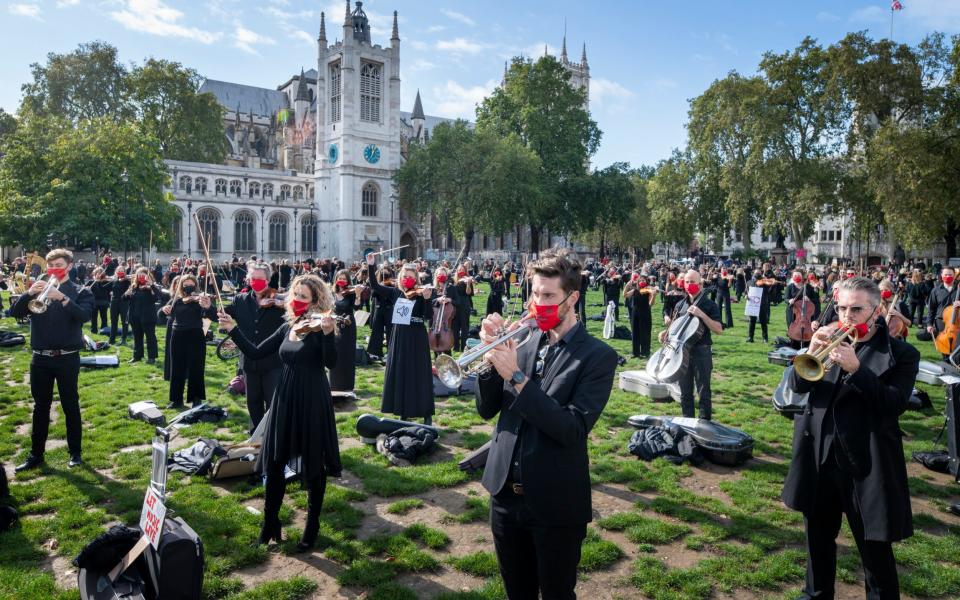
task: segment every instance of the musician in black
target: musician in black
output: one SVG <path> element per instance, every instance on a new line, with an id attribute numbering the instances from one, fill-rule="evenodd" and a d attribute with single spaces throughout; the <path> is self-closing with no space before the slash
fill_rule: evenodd
<path id="1" fill-rule="evenodd" d="M 703 335 L 689 347 L 689 364 L 679 381 L 681 393 L 681 408 L 684 417 L 694 417 L 694 387 L 696 387 L 699 404 L 700 418 L 708 420 L 712 419 L 712 398 L 710 381 L 712 370 L 712 334 L 721 335 L 723 331 L 719 307 L 702 292 L 700 275 L 696 270 L 690 269 L 683 278 L 686 295 L 675 307 L 672 318 L 667 318 L 666 322 L 668 326 L 675 320 L 686 314 L 690 315 L 700 320 L 704 327 Z M 669 336 L 669 330 L 665 330 L 660 333 L 659 339 L 662 344 Z"/>
<path id="2" fill-rule="evenodd" d="M 272 268 L 265 262 L 251 262 L 247 270 L 250 290 L 236 295 L 232 304 L 224 308 L 225 312 L 233 318 L 242 334 L 255 345 L 259 345 L 276 332 L 285 322 L 285 303 L 283 298 L 278 298 L 276 290 L 268 287 L 268 283 L 272 275 Z M 241 353 L 240 368 L 244 372 L 246 401 L 251 423 L 251 431 L 256 429 L 269 407 L 278 384 L 282 365 L 278 354 L 273 354 L 261 359 L 252 359 Z"/>
<path id="3" fill-rule="evenodd" d="M 734 276 L 728 272 L 726 268 L 720 270 L 720 273 L 717 282 L 717 303 L 724 317 L 722 320 L 724 329 L 733 328 L 732 306 L 731 293 L 734 281 Z"/>
<path id="4" fill-rule="evenodd" d="M 935 340 L 937 335 L 944 330 L 943 313 L 947 306 L 953 305 L 955 311 L 960 309 L 960 296 L 958 296 L 958 288 L 955 282 L 955 270 L 950 266 L 942 268 L 940 276 L 941 282 L 937 284 L 929 294 L 928 305 L 929 323 L 927 330 Z M 942 356 L 947 359 L 947 354 Z"/>
<path id="5" fill-rule="evenodd" d="M 367 348 L 368 354 L 378 357 L 383 357 L 385 339 L 389 344 L 392 328 L 392 316 L 395 298 L 389 294 L 379 294 L 376 290 L 376 286 L 372 286 L 373 307 L 371 321 L 371 333 L 369 337 Z M 394 272 L 390 267 L 384 266 L 375 272 L 374 280 L 386 287 L 395 287 Z M 368 266 L 368 270 L 373 268 Z"/>
<path id="6" fill-rule="evenodd" d="M 819 295 L 811 280 L 805 280 L 802 271 L 794 271 L 786 289 L 786 296 L 788 304 L 785 312 L 787 329 L 794 323 L 794 307 L 803 310 L 804 298 L 812 305 L 811 322 L 819 319 L 821 310 Z M 791 346 L 798 350 L 804 343 L 799 340 L 791 340 Z M 810 331 L 803 332 L 807 335 L 812 334 L 812 326 Z"/>
<path id="7" fill-rule="evenodd" d="M 503 313 L 503 298 L 505 297 L 509 299 L 510 295 L 509 285 L 505 280 L 501 269 L 495 269 L 492 274 L 489 282 L 490 288 L 485 315 L 489 315 L 495 313 Z"/>
<path id="8" fill-rule="evenodd" d="M 747 343 L 753 343 L 754 339 L 756 324 L 759 323 L 761 327 L 762 339 L 763 343 L 768 343 L 768 326 L 770 315 L 770 308 L 772 291 L 779 285 L 774 276 L 773 271 L 768 269 L 764 271 L 757 269 L 754 273 L 750 283 L 750 287 L 760 287 L 762 291 L 759 313 L 757 316 L 751 316 L 749 320 L 749 325 Z"/>
<path id="9" fill-rule="evenodd" d="M 654 287 L 649 286 L 647 277 L 638 273 L 634 273 L 630 281 L 624 289 L 624 296 L 631 300 L 632 308 L 630 313 L 631 321 L 632 354 L 633 358 L 648 358 L 650 353 L 652 326 L 652 308 L 659 291 Z"/>
<path id="10" fill-rule="evenodd" d="M 147 364 L 155 364 L 158 354 L 158 347 L 156 333 L 156 305 L 162 301 L 162 296 L 159 288 L 154 282 L 149 269 L 145 267 L 141 267 L 136 270 L 135 275 L 130 287 L 126 293 L 129 305 L 129 320 L 134 334 L 134 351 L 133 356 L 129 362 L 134 363 L 143 359 L 144 353 L 144 338 L 146 338 Z"/>
<path id="11" fill-rule="evenodd" d="M 615 269 L 610 268 L 605 276 L 601 277 L 600 284 L 602 286 L 604 299 L 604 311 L 611 301 L 614 303 L 614 319 L 619 322 L 620 295 L 623 284 L 622 278 Z"/>
<path id="12" fill-rule="evenodd" d="M 94 305 L 91 317 L 91 333 L 100 334 L 100 327 L 107 327 L 109 323 L 107 317 L 110 302 L 112 283 L 106 276 L 105 270 L 101 267 L 97 267 L 92 273 L 93 281 L 89 287 L 94 300 Z"/>
<path id="13" fill-rule="evenodd" d="M 66 422 L 68 451 L 70 455 L 69 466 L 73 467 L 83 463 L 81 450 L 82 428 L 78 387 L 80 364 L 79 350 L 83 347 L 83 323 L 90 319 L 93 308 L 93 296 L 88 289 L 79 287 L 68 279 L 68 273 L 73 261 L 73 253 L 64 249 L 54 249 L 46 255 L 48 279 L 56 279 L 60 285 L 46 291 L 48 303 L 45 311 L 37 314 L 29 310 L 29 302 L 38 298 L 49 286 L 46 280 L 36 281 L 10 309 L 10 316 L 20 319 L 30 316 L 32 358 L 30 368 L 30 383 L 34 406 L 32 422 L 31 452 L 24 463 L 16 467 L 17 472 L 43 465 L 55 381 Z"/>
<path id="14" fill-rule="evenodd" d="M 115 271 L 115 275 L 111 288 L 110 314 L 111 326 L 109 344 L 116 345 L 117 325 L 119 319 L 122 325 L 121 345 L 125 345 L 128 333 L 128 319 L 129 297 L 125 295 L 130 286 L 130 281 L 123 266 L 118 266 Z"/>
<path id="15" fill-rule="evenodd" d="M 171 318 L 171 331 L 168 354 L 171 361 L 169 398 L 170 402 L 167 408 L 179 409 L 184 407 L 183 398 L 184 386 L 186 382 L 188 399 L 195 407 L 205 401 L 205 386 L 204 382 L 206 350 L 203 319 L 217 320 L 217 315 L 209 295 L 198 295 L 198 279 L 193 275 L 187 274 L 180 278 L 178 293 L 171 304 L 165 306 L 160 310 Z"/>
<path id="16" fill-rule="evenodd" d="M 920 354 L 909 344 L 889 337 L 880 309 L 880 291 L 875 283 L 861 276 L 838 282 L 837 310 L 843 324 L 862 327 L 863 332 L 857 344 L 842 343 L 828 356 L 835 364 L 820 381 L 812 382 L 800 378 L 794 370 L 788 375 L 792 391 L 810 394 L 807 408 L 794 419 L 793 457 L 781 496 L 786 505 L 804 514 L 808 554 L 806 582 L 803 598 L 833 598 L 836 566 L 836 539 L 844 512 L 864 566 L 866 598 L 899 598 L 897 568 L 891 544 L 913 534 L 910 496 L 898 417 L 906 410 L 919 367 Z M 816 352 L 825 345 L 835 327 L 822 327 L 815 334 L 809 351 Z"/>
<path id="17" fill-rule="evenodd" d="M 532 273 L 531 306 L 539 328 L 521 348 L 510 341 L 491 350 L 486 357 L 493 368 L 478 380 L 476 399 L 479 415 L 488 420 L 500 414 L 481 482 L 491 495 L 491 525 L 498 562 L 508 598 L 516 599 L 551 598 L 573 599 L 581 547 L 592 513 L 587 438 L 609 399 L 618 357 L 610 347 L 588 334 L 585 325 L 576 320 L 575 305 L 580 292 L 581 266 L 571 251 L 547 249 L 528 269 Z M 481 337 L 484 342 L 492 341 L 504 324 L 503 316 L 495 314 L 483 319 Z"/>

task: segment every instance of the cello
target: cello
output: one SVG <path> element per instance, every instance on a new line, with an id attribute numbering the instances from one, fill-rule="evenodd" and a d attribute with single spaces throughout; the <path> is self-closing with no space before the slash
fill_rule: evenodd
<path id="1" fill-rule="evenodd" d="M 436 301 L 441 305 L 439 310 L 434 309 L 428 338 L 428 342 L 430 350 L 437 353 L 448 352 L 454 347 L 454 333 L 452 324 L 456 314 L 456 309 L 451 302 L 439 302 L 446 297 L 446 286 L 444 283 L 444 292 Z"/>
<path id="2" fill-rule="evenodd" d="M 886 319 L 889 335 L 896 338 L 905 339 L 907 336 L 909 328 L 905 320 L 900 316 L 891 314 L 891 310 L 899 311 L 898 307 L 900 300 L 900 288 L 897 293 L 892 299 L 887 311 Z M 953 310 L 951 305 L 950 309 Z"/>
<path id="3" fill-rule="evenodd" d="M 942 313 L 942 319 L 944 323 L 944 330 L 937 335 L 934 341 L 936 349 L 942 354 L 947 355 L 951 354 L 955 347 L 957 338 L 960 333 L 960 322 L 957 321 L 960 315 L 952 303 L 956 300 L 956 292 L 957 288 L 954 288 L 954 299 L 950 304 L 945 307 Z M 932 324 L 934 315 L 930 315 Z"/>
<path id="4" fill-rule="evenodd" d="M 793 312 L 793 318 L 788 328 L 788 336 L 793 340 L 802 343 L 811 341 L 813 333 L 812 320 L 813 314 L 816 310 L 814 304 L 807 299 L 806 290 L 807 283 L 805 281 L 799 292 L 801 299 L 799 306 L 795 299 L 792 306 L 790 307 Z"/>
<path id="5" fill-rule="evenodd" d="M 701 320 L 686 312 L 682 317 L 673 321 L 669 327 L 667 339 L 659 349 L 650 357 L 645 368 L 646 373 L 660 383 L 672 383 L 678 381 L 689 366 L 690 348 L 703 336 L 706 326 Z M 705 294 L 702 290 L 693 301 L 691 306 L 697 306 Z"/>

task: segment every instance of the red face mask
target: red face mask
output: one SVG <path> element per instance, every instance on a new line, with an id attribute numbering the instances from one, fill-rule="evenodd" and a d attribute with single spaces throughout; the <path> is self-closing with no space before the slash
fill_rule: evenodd
<path id="1" fill-rule="evenodd" d="M 66 274 L 66 268 L 47 268 L 47 274 L 52 277 L 58 279 L 62 279 Z"/>
<path id="2" fill-rule="evenodd" d="M 494 276 L 499 278 L 500 277 L 502 276 L 501 272 L 498 271 L 494 273 Z"/>
<path id="3" fill-rule="evenodd" d="M 685 280 L 681 280 L 683 279 L 677 281 L 677 285 L 678 289 L 683 290 L 685 289 Z"/>
<path id="4" fill-rule="evenodd" d="M 848 279 L 853 278 L 854 276 L 854 274 L 852 273 L 846 273 L 845 277 Z"/>
<path id="5" fill-rule="evenodd" d="M 551 330 L 561 323 L 561 318 L 559 314 L 559 304 L 555 305 L 546 305 L 531 303 L 531 312 L 535 317 L 538 328 L 542 331 L 546 332 Z"/>
<path id="6" fill-rule="evenodd" d="M 178 267 L 174 267 L 169 270 L 173 273 L 177 273 L 179 272 L 179 268 Z"/>
<path id="7" fill-rule="evenodd" d="M 812 274 L 808 276 L 808 280 L 812 282 L 816 280 L 816 276 Z"/>
<path id="8" fill-rule="evenodd" d="M 122 279 L 126 278 L 125 277 L 125 272 L 121 270 L 117 270 L 116 273 L 117 278 Z"/>
<path id="9" fill-rule="evenodd" d="M 948 275 L 942 275 L 942 280 L 945 285 L 952 285 L 954 281 L 954 276 Z"/>
<path id="10" fill-rule="evenodd" d="M 444 284 L 447 280 L 447 275 L 442 274 L 437 276 L 437 282 L 440 284 Z"/>
<path id="11" fill-rule="evenodd" d="M 881 293 L 881 298 L 885 300 L 892 298 L 893 294 L 893 292 L 889 290 L 882 290 Z"/>
<path id="12" fill-rule="evenodd" d="M 466 276 L 466 272 L 464 271 L 458 271 L 458 277 L 462 277 Z"/>
<path id="13" fill-rule="evenodd" d="M 700 289 L 699 284 L 695 283 L 686 284 L 686 291 L 690 296 L 695 296 L 699 293 Z"/>
<path id="14" fill-rule="evenodd" d="M 252 279 L 250 282 L 251 287 L 255 292 L 259 293 L 264 291 L 267 287 L 268 283 L 266 279 Z"/>
<path id="15" fill-rule="evenodd" d="M 141 275 L 137 277 L 137 281 L 139 285 L 145 285 L 147 282 L 147 278 L 145 275 Z"/>
<path id="16" fill-rule="evenodd" d="M 206 272 L 205 270 L 200 270 L 198 274 L 199 274 L 200 277 L 205 276 Z"/>
<path id="17" fill-rule="evenodd" d="M 414 288 L 416 281 L 413 277 L 408 276 L 401 279 L 401 284 L 404 289 L 409 290 Z"/>
<path id="18" fill-rule="evenodd" d="M 344 288 L 347 287 L 347 281 L 342 279 L 336 281 L 336 286 L 340 288 Z"/>
<path id="19" fill-rule="evenodd" d="M 646 281 L 639 281 L 638 283 L 638 287 L 642 289 L 647 287 L 647 285 L 648 285 Z"/>
<path id="20" fill-rule="evenodd" d="M 632 279 L 635 281 L 637 281 L 639 277 L 639 275 L 635 273 L 635 274 L 632 275 Z"/>
<path id="21" fill-rule="evenodd" d="M 852 329 L 857 331 L 858 337 L 862 338 L 862 337 L 866 336 L 869 331 L 869 327 L 867 323 L 860 323 L 853 326 L 846 326 L 846 329 Z"/>
<path id="22" fill-rule="evenodd" d="M 294 298 L 291 302 L 291 307 L 296 317 L 302 316 L 310 305 L 310 303 L 306 301 L 302 301 Z"/>
<path id="23" fill-rule="evenodd" d="M 800 284 L 802 281 L 802 277 L 798 276 L 794 277 L 793 278 L 793 282 L 796 284 Z"/>

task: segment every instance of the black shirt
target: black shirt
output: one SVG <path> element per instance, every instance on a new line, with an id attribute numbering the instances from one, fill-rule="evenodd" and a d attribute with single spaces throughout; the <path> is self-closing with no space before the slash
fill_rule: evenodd
<path id="1" fill-rule="evenodd" d="M 58 288 L 69 300 L 65 305 L 60 301 L 51 301 L 46 311 L 40 314 L 32 314 L 28 308 L 29 302 L 36 297 L 24 293 L 10 311 L 11 317 L 22 318 L 30 315 L 31 339 L 31 349 L 36 350 L 80 350 L 83 346 L 82 324 L 90 319 L 94 304 L 93 295 L 88 289 L 79 287 L 71 281 L 65 281 Z"/>
<path id="2" fill-rule="evenodd" d="M 701 294 L 700 299 L 696 305 L 711 319 L 715 321 L 720 322 L 722 318 L 720 309 L 716 303 L 705 296 Z M 689 295 L 685 295 L 681 301 L 675 307 L 671 324 L 686 314 L 687 309 L 690 305 Z M 711 332 L 708 327 L 704 323 L 704 335 L 693 345 L 712 345 L 712 339 Z"/>
<path id="3" fill-rule="evenodd" d="M 189 303 L 184 303 L 182 298 L 177 298 L 173 305 L 170 317 L 172 321 L 173 330 L 202 329 L 203 325 L 202 320 L 204 317 L 213 321 L 217 321 L 216 310 L 213 304 L 207 309 L 203 309 L 198 302 L 193 301 Z"/>

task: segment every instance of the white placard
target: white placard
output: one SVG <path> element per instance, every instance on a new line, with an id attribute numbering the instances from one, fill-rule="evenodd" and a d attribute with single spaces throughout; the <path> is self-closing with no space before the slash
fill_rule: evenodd
<path id="1" fill-rule="evenodd" d="M 760 287 L 749 287 L 747 294 L 747 301 L 745 305 L 745 316 L 752 317 L 758 317 L 760 313 L 763 289 Z"/>
<path id="2" fill-rule="evenodd" d="M 940 375 L 939 379 L 945 384 L 952 385 L 960 383 L 960 377 L 950 374 Z"/>
<path id="3" fill-rule="evenodd" d="M 412 314 L 414 306 L 414 301 L 404 298 L 398 298 L 395 302 L 392 318 L 392 325 L 410 325 Z"/>
<path id="4" fill-rule="evenodd" d="M 166 509 L 161 499 L 152 487 L 148 487 L 145 497 L 140 520 L 140 526 L 144 536 L 148 539 L 151 545 L 156 549 L 158 545 L 165 517 Z"/>

